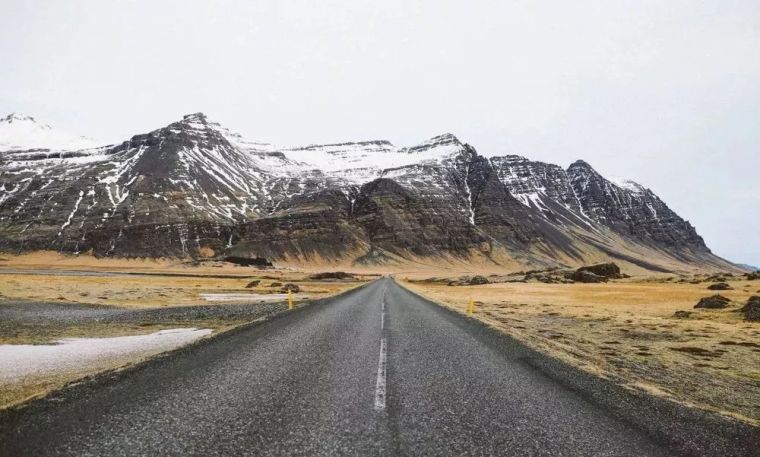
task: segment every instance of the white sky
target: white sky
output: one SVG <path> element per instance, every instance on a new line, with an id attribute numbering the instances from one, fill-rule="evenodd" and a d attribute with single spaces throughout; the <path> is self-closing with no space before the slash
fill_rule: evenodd
<path id="1" fill-rule="evenodd" d="M 558 1 L 285 1 L 68 1 L 0 0 L 0 115 L 15 111 L 36 116 L 71 131 L 115 142 L 177 120 L 185 113 L 200 111 L 250 138 L 286 145 L 383 138 L 405 146 L 449 130 L 487 156 L 514 153 L 564 166 L 581 157 L 605 175 L 629 177 L 655 190 L 677 213 L 690 220 L 715 252 L 735 261 L 760 264 L 760 2 L 756 0 Z"/>

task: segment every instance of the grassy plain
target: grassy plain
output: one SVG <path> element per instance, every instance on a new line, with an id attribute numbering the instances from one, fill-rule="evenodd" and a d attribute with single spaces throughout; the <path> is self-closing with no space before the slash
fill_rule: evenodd
<path id="1" fill-rule="evenodd" d="M 470 298 L 476 301 L 474 317 L 540 350 L 597 375 L 611 379 L 629 388 L 642 390 L 760 425 L 760 323 L 744 321 L 737 309 L 752 295 L 760 294 L 760 281 L 730 280 L 733 290 L 715 292 L 706 289 L 708 284 L 675 283 L 660 277 L 622 280 L 601 284 L 498 283 L 475 286 L 451 286 L 436 283 L 402 281 L 409 289 L 464 314 Z M 733 301 L 731 308 L 718 310 L 692 309 L 699 298 L 719 293 Z M 676 311 L 691 311 L 687 318 L 674 317 Z"/>

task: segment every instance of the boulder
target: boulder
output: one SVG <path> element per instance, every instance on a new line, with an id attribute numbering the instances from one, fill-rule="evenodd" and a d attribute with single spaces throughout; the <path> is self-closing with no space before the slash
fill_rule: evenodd
<path id="1" fill-rule="evenodd" d="M 674 313 L 674 317 L 679 318 L 687 318 L 693 313 L 689 311 L 679 310 Z"/>
<path id="2" fill-rule="evenodd" d="M 610 279 L 617 279 L 622 277 L 620 269 L 618 265 L 612 262 L 608 263 L 605 263 L 582 267 L 575 271 L 580 272 L 588 272 L 598 276 Z"/>
<path id="3" fill-rule="evenodd" d="M 282 286 L 281 292 L 285 293 L 290 292 L 296 293 L 300 292 L 300 288 L 298 285 L 291 283 L 287 283 Z"/>
<path id="4" fill-rule="evenodd" d="M 333 272 L 323 272 L 310 275 L 309 279 L 317 280 L 334 279 L 354 279 L 355 275 L 346 272 L 338 271 Z"/>
<path id="5" fill-rule="evenodd" d="M 268 286 L 271 287 L 278 287 L 282 286 L 282 283 L 280 282 L 273 282 Z"/>
<path id="6" fill-rule="evenodd" d="M 270 261 L 265 258 L 256 257 L 252 258 L 244 257 L 232 256 L 224 257 L 224 261 L 243 266 L 252 266 L 261 268 L 272 267 L 273 265 Z"/>
<path id="7" fill-rule="evenodd" d="M 259 280 L 253 280 L 246 285 L 245 288 L 253 288 L 258 287 L 261 281 Z"/>
<path id="8" fill-rule="evenodd" d="M 720 295 L 713 295 L 713 296 L 701 298 L 698 303 L 693 307 L 699 309 L 720 309 L 727 308 L 730 302 L 729 299 Z"/>
<path id="9" fill-rule="evenodd" d="M 472 285 L 481 285 L 490 283 L 490 281 L 485 277 L 481 275 L 476 275 L 471 278 L 470 277 L 469 284 Z"/>
<path id="10" fill-rule="evenodd" d="M 598 283 L 607 282 L 608 278 L 593 273 L 589 271 L 584 271 L 578 270 L 569 275 L 569 279 L 570 279 L 576 282 L 587 283 Z"/>
<path id="11" fill-rule="evenodd" d="M 719 283 L 715 283 L 708 286 L 707 289 L 712 290 L 730 290 L 734 289 L 727 283 L 723 282 L 717 282 Z"/>
<path id="12" fill-rule="evenodd" d="M 751 321 L 760 321 L 760 296 L 751 296 L 747 302 L 740 310 L 744 315 L 746 320 Z"/>

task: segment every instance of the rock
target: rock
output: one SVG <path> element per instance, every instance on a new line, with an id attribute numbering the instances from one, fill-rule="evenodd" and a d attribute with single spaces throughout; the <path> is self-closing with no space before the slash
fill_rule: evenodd
<path id="1" fill-rule="evenodd" d="M 699 300 L 699 302 L 693 308 L 700 309 L 720 309 L 727 308 L 730 302 L 729 299 L 720 295 L 714 295 L 709 297 L 705 297 Z"/>
<path id="2" fill-rule="evenodd" d="M 243 266 L 251 266 L 263 268 L 267 267 L 271 267 L 274 265 L 265 258 L 257 257 L 250 258 L 244 257 L 233 256 L 229 256 L 224 258 L 225 261 L 228 262 Z"/>
<path id="3" fill-rule="evenodd" d="M 717 282 L 719 283 L 715 283 L 708 286 L 707 289 L 712 290 L 730 290 L 734 289 L 727 283 L 723 282 Z"/>
<path id="4" fill-rule="evenodd" d="M 621 272 L 619 266 L 616 264 L 611 262 L 609 263 L 605 263 L 582 267 L 575 271 L 582 272 L 588 272 L 601 277 L 612 279 L 616 279 L 621 277 Z"/>
<path id="5" fill-rule="evenodd" d="M 760 321 L 760 296 L 751 296 L 747 302 L 740 310 L 744 315 L 746 320 L 751 321 Z"/>
<path id="6" fill-rule="evenodd" d="M 485 277 L 480 275 L 476 275 L 471 278 L 470 277 L 469 284 L 472 285 L 479 285 L 488 284 L 490 281 Z"/>
<path id="7" fill-rule="evenodd" d="M 253 280 L 246 285 L 245 288 L 253 288 L 259 286 L 259 285 L 261 281 L 259 280 Z"/>
<path id="8" fill-rule="evenodd" d="M 287 283 L 282 287 L 281 291 L 284 293 L 291 292 L 296 293 L 300 292 L 300 288 L 298 285 L 291 283 Z"/>
<path id="9" fill-rule="evenodd" d="M 679 318 L 688 318 L 692 313 L 693 312 L 680 310 L 674 313 L 674 317 Z"/>
<path id="10" fill-rule="evenodd" d="M 587 283 L 598 283 L 607 282 L 608 279 L 606 277 L 600 276 L 588 271 L 581 271 L 579 270 L 572 273 L 568 278 L 576 282 Z"/>
<path id="11" fill-rule="evenodd" d="M 756 280 L 760 279 L 760 271 L 756 271 L 754 272 L 748 273 L 745 275 L 747 280 Z"/>
<path id="12" fill-rule="evenodd" d="M 545 271 L 539 271 L 527 272 L 524 278 L 523 282 L 534 280 L 540 282 L 549 284 L 566 283 L 571 283 L 572 281 L 567 276 L 572 274 L 572 271 L 563 271 L 556 269 Z"/>
<path id="13" fill-rule="evenodd" d="M 268 286 L 271 287 L 278 287 L 282 286 L 282 283 L 280 282 L 273 282 Z"/>
<path id="14" fill-rule="evenodd" d="M 339 271 L 334 272 L 322 272 L 310 275 L 309 279 L 317 280 L 334 279 L 354 279 L 355 275 L 345 272 Z"/>

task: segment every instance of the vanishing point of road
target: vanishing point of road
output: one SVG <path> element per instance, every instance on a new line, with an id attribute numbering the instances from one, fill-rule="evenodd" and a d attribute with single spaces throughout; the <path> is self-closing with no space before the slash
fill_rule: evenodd
<path id="1" fill-rule="evenodd" d="M 69 388 L 0 417 L 0 456 L 130 456 L 345 455 L 368 456 L 415 455 L 578 456 L 751 455 L 759 437 L 756 428 L 723 422 L 665 401 L 630 395 L 606 382 L 561 365 L 480 324 L 420 298 L 386 277 L 337 297 L 309 305 L 129 369 Z"/>

